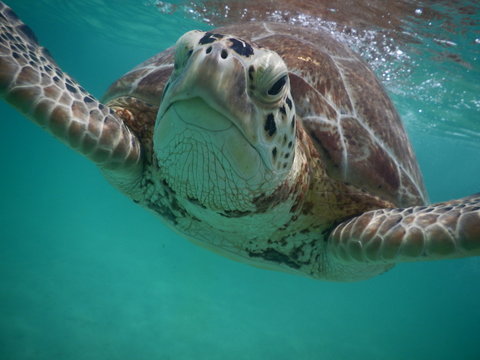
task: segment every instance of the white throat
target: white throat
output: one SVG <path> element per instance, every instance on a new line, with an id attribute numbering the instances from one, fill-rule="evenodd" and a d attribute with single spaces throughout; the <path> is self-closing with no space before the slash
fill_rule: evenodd
<path id="1" fill-rule="evenodd" d="M 271 190 L 274 175 L 267 171 L 262 159 L 258 152 L 246 139 L 232 122 L 198 98 L 174 102 L 157 121 L 154 138 L 154 147 L 162 177 L 179 196 L 187 200 L 198 203 L 214 211 L 255 211 L 254 199 Z"/>

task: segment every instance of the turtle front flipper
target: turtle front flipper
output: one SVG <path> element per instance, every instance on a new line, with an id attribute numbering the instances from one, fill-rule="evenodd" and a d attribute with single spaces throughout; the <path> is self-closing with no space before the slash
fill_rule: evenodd
<path id="1" fill-rule="evenodd" d="M 342 223 L 335 228 L 329 238 L 329 245 L 332 255 L 342 262 L 381 263 L 390 263 L 459 258 L 480 255 L 480 193 L 462 199 L 433 204 L 429 206 L 420 206 L 401 209 L 382 209 L 370 211 Z"/>
<path id="2" fill-rule="evenodd" d="M 46 49 L 39 45 L 31 29 L 24 24 L 8 6 L 0 1 L 0 95 L 7 101 L 36 123 L 72 148 L 90 159 L 106 171 L 119 171 L 126 170 L 125 174 L 134 174 L 141 165 L 141 149 L 139 141 L 112 109 L 100 103 L 66 74 L 61 71 Z"/>

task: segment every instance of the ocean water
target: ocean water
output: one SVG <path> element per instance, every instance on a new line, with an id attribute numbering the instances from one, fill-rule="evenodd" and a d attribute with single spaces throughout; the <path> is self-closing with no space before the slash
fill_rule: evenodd
<path id="1" fill-rule="evenodd" d="M 438 262 L 402 264 L 382 276 L 358 283 L 329 283 L 258 269 L 231 261 L 190 244 L 161 224 L 158 218 L 134 204 L 110 186 L 91 163 L 65 147 L 3 103 L 0 104 L 0 360 L 202 359 L 480 359 L 480 258 Z M 480 192 L 480 14 L 473 1 L 468 11 L 439 4 L 432 9 L 452 15 L 447 23 L 443 17 L 421 18 L 426 12 L 422 6 L 402 25 L 410 40 L 390 38 L 391 31 L 361 29 L 357 34 L 332 28 L 334 35 L 344 39 L 365 56 L 387 87 L 404 121 L 422 169 L 431 201 L 446 200 Z M 110 83 L 138 63 L 173 44 L 182 33 L 193 28 L 208 29 L 213 22 L 177 2 L 143 1 L 50 1 L 13 0 L 8 3 L 34 31 L 64 69 L 95 95 L 100 97 Z"/>

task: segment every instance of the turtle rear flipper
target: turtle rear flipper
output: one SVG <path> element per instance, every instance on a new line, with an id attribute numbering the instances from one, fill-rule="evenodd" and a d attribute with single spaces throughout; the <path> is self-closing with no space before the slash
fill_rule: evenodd
<path id="1" fill-rule="evenodd" d="M 125 125 L 113 110 L 102 104 L 67 75 L 61 71 L 46 49 L 39 45 L 31 29 L 23 23 L 9 7 L 0 1 L 0 95 L 33 121 L 75 150 L 92 160 L 104 170 L 117 172 L 125 169 L 125 174 L 134 174 L 141 166 L 141 147 L 137 138 Z"/>
<path id="2" fill-rule="evenodd" d="M 480 193 L 462 199 L 433 204 L 429 206 L 420 206 L 401 209 L 382 209 L 370 211 L 359 216 L 342 223 L 334 229 L 329 238 L 329 245 L 333 256 L 343 262 L 378 263 L 390 263 L 457 258 L 480 255 Z"/>

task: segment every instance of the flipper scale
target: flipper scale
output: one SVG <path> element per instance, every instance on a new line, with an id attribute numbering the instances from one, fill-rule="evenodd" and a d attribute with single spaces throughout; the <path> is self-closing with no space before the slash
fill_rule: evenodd
<path id="1" fill-rule="evenodd" d="M 329 237 L 329 245 L 334 256 L 342 261 L 350 262 L 375 263 L 389 263 L 457 258 L 480 255 L 480 194 L 470 196 L 456 200 L 433 204 L 429 206 L 420 206 L 401 209 L 382 209 L 370 211 L 343 223 L 336 227 Z"/>
<path id="2" fill-rule="evenodd" d="M 47 50 L 39 45 L 33 31 L 23 23 L 8 6 L 0 2 L 0 96 L 36 123 L 69 146 L 90 159 L 105 170 L 126 170 L 133 174 L 135 169 L 141 167 L 141 146 L 137 138 L 126 126 L 114 111 L 98 101 L 69 76 L 61 71 Z"/>

